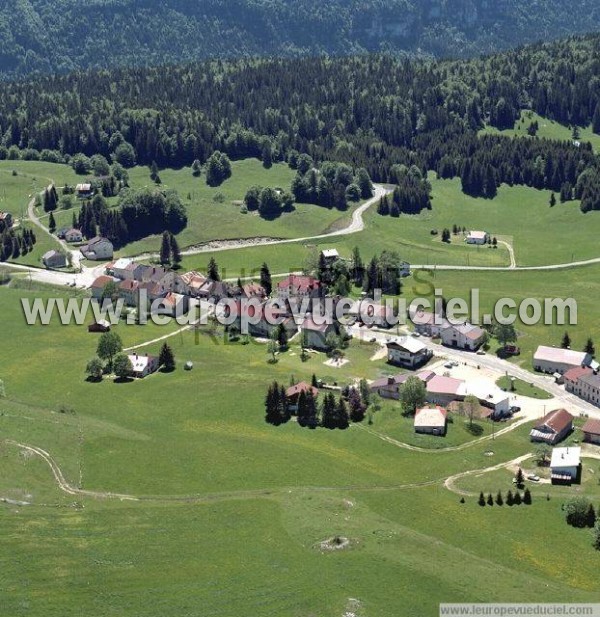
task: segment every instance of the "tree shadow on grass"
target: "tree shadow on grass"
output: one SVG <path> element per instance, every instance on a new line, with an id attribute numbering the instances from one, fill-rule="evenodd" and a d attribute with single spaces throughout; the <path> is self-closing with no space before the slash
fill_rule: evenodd
<path id="1" fill-rule="evenodd" d="M 118 384 L 123 384 L 130 383 L 134 381 L 135 381 L 133 377 L 116 377 L 113 381 L 113 383 Z"/>
<path id="2" fill-rule="evenodd" d="M 484 431 L 483 427 L 479 424 L 475 423 L 469 425 L 467 422 L 466 427 L 466 429 L 471 435 L 476 436 L 480 436 L 482 435 Z"/>

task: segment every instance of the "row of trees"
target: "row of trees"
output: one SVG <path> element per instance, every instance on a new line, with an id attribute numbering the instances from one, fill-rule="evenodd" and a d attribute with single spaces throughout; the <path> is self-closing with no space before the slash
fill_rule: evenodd
<path id="1" fill-rule="evenodd" d="M 532 505 L 532 498 L 531 493 L 527 487 L 522 496 L 518 490 L 514 493 L 510 490 L 506 493 L 506 498 L 504 499 L 501 491 L 498 491 L 495 499 L 490 492 L 486 498 L 483 492 L 480 492 L 478 503 L 481 507 L 498 505 L 496 506 L 502 506 L 505 504 L 508 506 L 519 505 L 523 504 L 528 505 Z"/>
<path id="2" fill-rule="evenodd" d="M 365 418 L 366 405 L 357 389 L 351 387 L 338 398 L 330 391 L 324 392 L 320 405 L 311 390 L 303 391 L 298 395 L 297 405 L 293 414 L 290 408 L 290 404 L 286 394 L 286 388 L 275 380 L 268 388 L 265 400 L 265 419 L 267 423 L 278 426 L 287 422 L 295 415 L 300 426 L 311 428 L 321 427 L 331 429 L 347 429 L 350 422 L 360 422 Z M 313 386 L 316 387 L 316 379 L 313 375 Z"/>
<path id="3" fill-rule="evenodd" d="M 6 229 L 0 233 L 0 263 L 12 259 L 17 259 L 21 256 L 27 255 L 33 248 L 37 240 L 35 233 L 30 228 L 16 229 Z"/>

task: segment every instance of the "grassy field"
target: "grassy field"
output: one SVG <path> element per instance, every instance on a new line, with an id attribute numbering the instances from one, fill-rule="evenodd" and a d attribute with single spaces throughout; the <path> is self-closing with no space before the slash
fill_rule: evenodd
<path id="1" fill-rule="evenodd" d="M 550 394 L 541 389 L 536 387 L 532 384 L 516 378 L 501 377 L 496 383 L 499 387 L 512 392 L 517 395 L 542 400 L 546 400 L 552 398 Z M 511 385 L 513 389 L 511 391 Z"/>
<path id="2" fill-rule="evenodd" d="M 532 122 L 537 121 L 539 126 L 537 137 L 542 138 L 567 141 L 572 141 L 572 131 L 570 128 L 551 120 L 543 117 L 532 111 L 525 110 L 521 112 L 520 118 L 516 121 L 513 129 L 499 130 L 494 127 L 488 126 L 481 130 L 479 134 L 499 134 L 512 137 L 515 136 L 531 138 L 526 131 Z M 590 142 L 597 153 L 600 148 L 600 135 L 593 133 L 590 127 L 579 127 L 580 136 L 579 142 Z"/>
<path id="3" fill-rule="evenodd" d="M 596 239 L 600 229 L 600 218 L 594 213 L 582 214 L 577 201 L 549 207 L 550 192 L 524 187 L 501 186 L 495 200 L 474 199 L 462 193 L 459 179 L 439 180 L 432 177 L 433 209 L 416 216 L 403 215 L 397 219 L 379 216 L 372 208 L 365 215 L 366 229 L 355 234 L 314 241 L 274 246 L 252 247 L 239 250 L 205 253 L 186 257 L 183 262 L 186 268 L 204 269 L 212 255 L 235 278 L 242 269 L 247 272 L 267 261 L 273 272 L 284 272 L 302 269 L 313 254 L 326 247 L 336 247 L 343 257 L 350 257 L 353 247 L 358 246 L 365 261 L 385 249 L 397 251 L 403 258 L 414 264 L 474 266 L 508 266 L 510 262 L 507 248 L 502 244 L 496 249 L 485 246 L 466 245 L 462 235 L 453 236 L 450 244 L 441 243 L 439 236 L 431 236 L 431 230 L 451 229 L 455 225 L 469 229 L 483 229 L 513 247 L 517 264 L 521 266 L 534 266 L 590 259 L 598 256 Z"/>
<path id="4" fill-rule="evenodd" d="M 170 615 L 197 614 L 232 617 L 246 612 L 263 616 L 339 615 L 352 608 L 365 617 L 387 617 L 391 614 L 431 615 L 439 601 L 492 600 L 590 600 L 599 590 L 590 544 L 583 536 L 565 533 L 558 502 L 538 503 L 529 509 L 482 511 L 471 498 L 464 504 L 441 486 L 445 477 L 466 469 L 478 469 L 512 459 L 530 450 L 526 425 L 496 439 L 458 451 L 416 452 L 394 446 L 357 425 L 346 431 L 306 430 L 291 422 L 276 429 L 263 421 L 263 396 L 271 380 L 310 379 L 311 375 L 343 384 L 362 376 L 372 378 L 390 371 L 382 360 L 372 361 L 374 347 L 354 344 L 346 351 L 350 363 L 338 370 L 324 366 L 325 357 L 317 354 L 303 364 L 294 345 L 274 365 L 268 364 L 265 345 L 224 344 L 206 334 L 183 333 L 170 339 L 180 365 L 190 358 L 195 370 L 154 375 L 143 381 L 122 384 L 85 382 L 83 368 L 94 353 L 97 337 L 78 326 L 25 327 L 18 300 L 29 291 L 0 289 L 0 309 L 6 331 L 0 373 L 8 397 L 1 400 L 0 497 L 31 502 L 30 506 L 3 504 L 0 513 L 6 552 L 12 556 L 3 569 L 3 615 L 76 615 L 84 611 L 115 615 Z M 50 452 L 71 484 L 95 491 L 116 491 L 146 497 L 142 502 L 59 495 L 49 469 L 7 440 L 39 446 Z M 410 439 L 392 403 L 374 415 L 374 430 Z M 134 344 L 168 332 L 155 326 L 117 326 L 126 344 Z M 319 543 L 337 535 L 349 538 L 348 547 L 338 551 L 323 550 Z M 468 442 L 461 419 L 452 423 L 446 443 Z M 548 569 L 549 546 L 572 566 Z M 575 559 L 587 550 L 590 560 Z M 147 351 L 156 353 L 160 344 L 152 344 Z"/>

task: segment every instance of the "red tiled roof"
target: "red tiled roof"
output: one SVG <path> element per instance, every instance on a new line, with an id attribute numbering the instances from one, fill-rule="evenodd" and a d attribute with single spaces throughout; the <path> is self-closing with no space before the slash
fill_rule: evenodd
<path id="1" fill-rule="evenodd" d="M 585 433 L 596 435 L 600 435 L 600 420 L 594 419 L 588 419 L 586 423 L 583 425 L 582 430 Z"/>
<path id="2" fill-rule="evenodd" d="M 588 367 L 575 367 L 568 370 L 564 375 L 564 379 L 575 382 L 580 378 L 587 374 L 592 373 L 592 369 Z"/>
<path id="3" fill-rule="evenodd" d="M 310 390 L 315 398 L 318 396 L 318 389 L 305 382 L 301 382 L 289 387 L 286 391 L 286 397 L 290 398 L 300 394 L 302 392 L 308 393 Z"/>
<path id="4" fill-rule="evenodd" d="M 133 280 L 123 280 L 119 285 L 119 289 L 123 291 L 133 291 L 139 288 L 139 284 L 137 281 Z"/>
<path id="5" fill-rule="evenodd" d="M 574 418 L 566 409 L 559 409 L 551 412 L 542 419 L 536 427 L 537 428 L 547 425 L 553 432 L 558 433 L 564 431 Z"/>
<path id="6" fill-rule="evenodd" d="M 111 277 L 106 275 L 102 275 L 97 278 L 94 281 L 91 286 L 91 288 L 98 289 L 103 289 L 108 283 L 113 282 L 114 279 Z"/>
<path id="7" fill-rule="evenodd" d="M 316 279 L 310 276 L 292 275 L 278 283 L 278 289 L 285 289 L 291 287 L 296 292 L 305 292 L 320 288 L 320 282 Z"/>

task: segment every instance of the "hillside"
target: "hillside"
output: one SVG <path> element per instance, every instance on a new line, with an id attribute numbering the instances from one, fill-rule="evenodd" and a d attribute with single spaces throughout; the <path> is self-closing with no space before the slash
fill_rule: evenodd
<path id="1" fill-rule="evenodd" d="M 71 0 L 17 0 L 0 8 L 0 75 L 22 75 L 37 71 L 50 72 L 95 67 L 170 63 L 208 57 L 234 57 L 260 55 L 344 54 L 386 50 L 443 56 L 465 56 L 498 50 L 537 40 L 546 40 L 594 30 L 600 26 L 600 6 L 593 0 L 579 0 L 569 3 L 535 0 L 427 0 L 332 0 L 325 3 L 314 0 L 164 0 L 92 0 L 82 3 Z"/>

